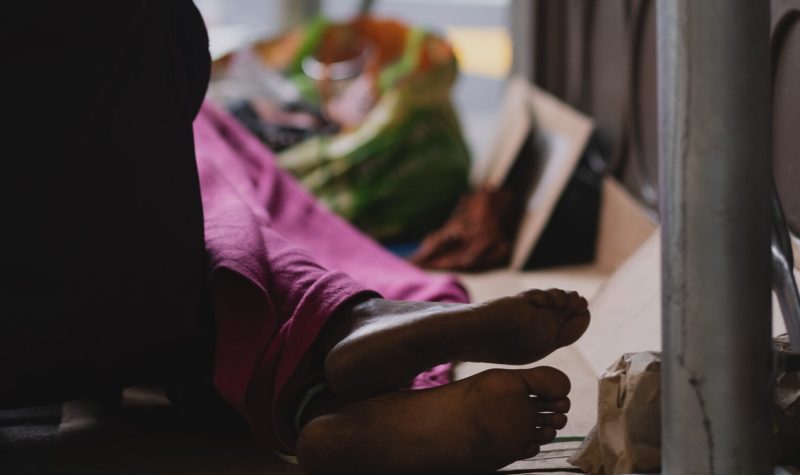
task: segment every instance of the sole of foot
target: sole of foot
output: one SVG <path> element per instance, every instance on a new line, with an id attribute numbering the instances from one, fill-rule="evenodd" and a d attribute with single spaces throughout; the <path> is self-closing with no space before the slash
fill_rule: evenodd
<path id="1" fill-rule="evenodd" d="M 573 343 L 585 332 L 590 320 L 587 301 L 575 292 L 553 289 L 527 291 L 517 295 L 474 304 L 448 304 L 421 302 L 405 302 L 371 299 L 352 308 L 342 320 L 347 323 L 345 330 L 339 329 L 340 337 L 325 358 L 325 374 L 330 386 L 341 400 L 356 401 L 401 387 L 419 373 L 439 364 L 454 361 L 468 361 L 504 364 L 528 364 L 539 360 L 559 348 Z"/>
<path id="2" fill-rule="evenodd" d="M 570 387 L 568 376 L 553 368 L 540 367 L 520 370 L 491 370 L 435 389 L 389 393 L 346 406 L 336 412 L 314 418 L 302 430 L 297 443 L 297 456 L 308 475 L 329 475 L 346 473 L 350 475 L 451 474 L 469 475 L 493 471 L 517 460 L 532 457 L 539 453 L 541 445 L 554 440 L 557 430 L 565 426 L 570 403 L 567 397 Z"/>

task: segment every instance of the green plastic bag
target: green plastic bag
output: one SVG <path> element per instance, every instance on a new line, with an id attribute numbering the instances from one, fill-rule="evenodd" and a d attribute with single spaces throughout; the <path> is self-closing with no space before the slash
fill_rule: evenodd
<path id="1" fill-rule="evenodd" d="M 457 117 L 450 101 L 450 91 L 456 78 L 457 70 L 455 59 L 451 52 L 445 60 L 432 64 L 424 49 L 431 46 L 432 36 L 421 30 L 410 30 L 402 56 L 397 61 L 382 68 L 377 79 L 381 95 L 364 120 L 356 129 L 331 136 L 316 136 L 281 152 L 278 157 L 279 164 L 292 173 L 327 206 L 376 239 L 390 241 L 417 239 L 442 224 L 460 197 L 467 190 L 470 160 Z M 307 44 L 309 38 L 319 41 L 322 35 L 311 27 L 301 53 L 306 54 L 315 47 Z"/>

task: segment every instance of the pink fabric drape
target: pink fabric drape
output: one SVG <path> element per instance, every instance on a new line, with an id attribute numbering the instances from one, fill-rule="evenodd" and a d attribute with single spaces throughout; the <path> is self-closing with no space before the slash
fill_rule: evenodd
<path id="1" fill-rule="evenodd" d="M 374 291 L 388 299 L 463 302 L 468 300 L 465 290 L 452 276 L 430 275 L 401 260 L 324 208 L 289 175 L 277 167 L 274 156 L 253 136 L 229 115 L 206 102 L 194 122 L 195 143 L 205 219 L 206 245 L 209 253 L 212 284 L 227 270 L 241 289 L 232 300 L 224 299 L 222 311 L 217 305 L 214 382 L 219 392 L 249 423 L 257 436 L 280 450 L 291 450 L 294 439 L 290 414 L 278 407 L 278 400 L 290 379 L 299 368 L 323 326 L 342 304 L 359 295 Z M 417 377 L 413 387 L 420 388 L 447 383 L 449 365 L 443 365 Z"/>

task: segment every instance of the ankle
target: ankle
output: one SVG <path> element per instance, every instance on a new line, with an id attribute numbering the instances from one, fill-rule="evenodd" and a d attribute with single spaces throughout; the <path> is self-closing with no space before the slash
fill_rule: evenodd
<path id="1" fill-rule="evenodd" d="M 311 396 L 302 408 L 299 408 L 298 421 L 298 430 L 301 431 L 310 422 L 319 417 L 333 413 L 339 410 L 343 407 L 343 403 L 336 396 L 330 387 L 326 386 Z"/>
<path id="2" fill-rule="evenodd" d="M 357 327 L 359 320 L 375 311 L 376 301 L 382 301 L 384 300 L 373 293 L 367 293 L 358 295 L 340 307 L 324 326 L 314 346 L 314 350 L 317 355 L 324 360 L 328 354 L 338 343 L 351 334 L 353 330 Z"/>

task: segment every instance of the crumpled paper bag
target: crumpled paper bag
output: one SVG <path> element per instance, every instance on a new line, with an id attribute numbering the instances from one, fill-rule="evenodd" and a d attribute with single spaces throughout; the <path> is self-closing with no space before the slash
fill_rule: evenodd
<path id="1" fill-rule="evenodd" d="M 657 351 L 625 354 L 601 376 L 599 384 L 598 422 L 579 449 L 568 461 L 588 473 L 599 475 L 657 472 L 660 468 L 660 355 Z M 797 463 L 800 457 L 800 376 L 797 372 L 779 372 L 776 376 L 776 384 L 773 400 L 775 410 L 774 427 L 776 464 Z M 777 351 L 788 351 L 788 336 L 774 338 Z"/>
<path id="2" fill-rule="evenodd" d="M 656 352 L 627 353 L 603 373 L 599 382 L 598 423 L 578 450 L 568 461 L 588 473 L 602 475 L 657 471 L 660 466 L 660 354 Z"/>

